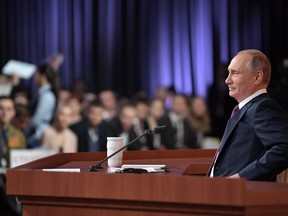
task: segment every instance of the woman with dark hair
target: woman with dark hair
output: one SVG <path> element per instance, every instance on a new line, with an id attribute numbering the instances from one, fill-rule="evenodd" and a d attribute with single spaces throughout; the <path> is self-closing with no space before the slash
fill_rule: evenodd
<path id="1" fill-rule="evenodd" d="M 38 66 L 35 76 L 35 80 L 38 87 L 38 94 L 37 99 L 32 109 L 32 118 L 30 124 L 30 134 L 31 134 L 28 138 L 28 144 L 30 148 L 37 147 L 41 144 L 40 139 L 44 130 L 49 126 L 53 119 L 54 113 L 57 106 L 57 100 L 59 88 L 58 87 L 58 82 L 57 77 L 52 67 L 47 64 L 42 64 Z"/>

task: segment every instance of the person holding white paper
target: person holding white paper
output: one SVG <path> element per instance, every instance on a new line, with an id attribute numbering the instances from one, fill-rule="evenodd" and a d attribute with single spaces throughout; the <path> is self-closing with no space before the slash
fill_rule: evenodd
<path id="1" fill-rule="evenodd" d="M 37 71 L 35 75 L 35 80 L 38 87 L 38 96 L 35 104 L 32 108 L 32 113 L 33 113 L 31 121 L 29 127 L 30 135 L 28 138 L 28 144 L 30 148 L 38 147 L 41 143 L 40 144 L 40 139 L 44 130 L 51 124 L 57 104 L 58 88 L 56 80 L 56 75 L 53 69 L 50 65 L 46 64 L 38 65 Z"/>

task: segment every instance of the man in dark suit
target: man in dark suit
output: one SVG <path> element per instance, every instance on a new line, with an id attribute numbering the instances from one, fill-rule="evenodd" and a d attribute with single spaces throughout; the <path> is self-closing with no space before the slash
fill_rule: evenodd
<path id="1" fill-rule="evenodd" d="M 176 94 L 173 99 L 172 104 L 171 111 L 158 120 L 158 125 L 166 125 L 166 129 L 161 135 L 161 148 L 170 149 L 178 149 L 197 148 L 197 139 L 195 133 L 189 123 L 187 118 L 188 108 L 188 104 L 186 96 L 181 94 Z"/>
<path id="2" fill-rule="evenodd" d="M 106 130 L 106 125 L 104 121 L 103 120 L 103 107 L 101 103 L 99 101 L 95 100 L 88 105 L 86 116 L 84 120 L 74 124 L 70 126 L 71 130 L 76 134 L 78 142 L 78 152 L 87 152 L 102 151 L 106 151 L 106 145 L 107 139 Z"/>
<path id="3" fill-rule="evenodd" d="M 209 170 L 208 175 L 211 177 L 223 176 L 231 178 L 245 178 L 249 180 L 266 181 L 275 181 L 278 173 L 288 168 L 288 123 L 287 116 L 277 102 L 271 99 L 267 94 L 267 88 L 270 81 L 271 73 L 271 67 L 269 59 L 261 52 L 257 50 L 242 50 L 232 60 L 228 68 L 228 76 L 225 82 L 228 86 L 229 90 L 229 95 L 237 100 L 239 104 L 239 111 L 228 120 L 224 134 L 219 148 Z"/>

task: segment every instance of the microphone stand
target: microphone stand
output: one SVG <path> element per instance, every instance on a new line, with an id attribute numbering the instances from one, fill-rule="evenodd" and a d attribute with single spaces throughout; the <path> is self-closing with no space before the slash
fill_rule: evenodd
<path id="1" fill-rule="evenodd" d="M 136 142 L 143 137 L 147 135 L 152 133 L 152 130 L 151 129 L 147 129 L 143 134 L 137 137 L 133 140 L 116 151 L 107 157 L 98 162 L 98 163 L 91 165 L 87 171 L 90 172 L 98 171 L 96 170 L 102 168 L 101 165 L 101 164 L 109 159 L 115 155 L 129 146 Z"/>

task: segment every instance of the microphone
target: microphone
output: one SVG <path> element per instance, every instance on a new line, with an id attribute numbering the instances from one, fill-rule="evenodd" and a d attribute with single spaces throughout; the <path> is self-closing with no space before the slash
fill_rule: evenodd
<path id="1" fill-rule="evenodd" d="M 134 139 L 127 144 L 122 147 L 116 151 L 112 154 L 107 157 L 106 157 L 100 161 L 95 164 L 91 165 L 87 171 L 90 172 L 97 171 L 97 169 L 102 168 L 101 165 L 101 164 L 109 159 L 115 155 L 129 146 L 133 144 L 139 140 L 143 137 L 147 135 L 152 133 L 156 134 L 161 133 L 165 130 L 166 126 L 167 125 L 161 125 L 163 126 L 158 126 L 153 129 L 154 130 L 149 129 L 145 130 L 144 133 Z"/>
<path id="2" fill-rule="evenodd" d="M 164 132 L 166 128 L 166 125 L 161 125 L 163 126 L 158 126 L 153 129 L 152 131 L 154 134 L 158 134 Z"/>

